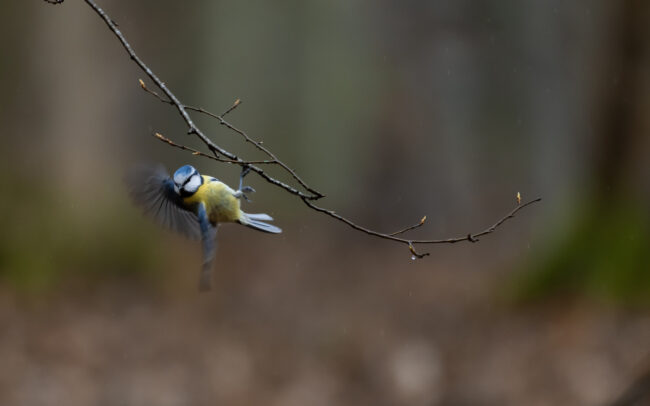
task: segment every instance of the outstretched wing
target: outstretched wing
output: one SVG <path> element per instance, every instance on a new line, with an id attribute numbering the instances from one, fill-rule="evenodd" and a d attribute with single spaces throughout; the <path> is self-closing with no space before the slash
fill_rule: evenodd
<path id="1" fill-rule="evenodd" d="M 196 240 L 201 237 L 201 231 L 197 215 L 185 209 L 181 197 L 175 193 L 173 182 L 163 166 L 140 166 L 129 172 L 126 177 L 126 182 L 131 196 L 135 203 L 162 225 L 170 230 L 181 233 Z"/>

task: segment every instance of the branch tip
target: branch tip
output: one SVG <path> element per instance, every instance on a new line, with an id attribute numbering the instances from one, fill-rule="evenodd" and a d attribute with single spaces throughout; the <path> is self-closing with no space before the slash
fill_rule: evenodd
<path id="1" fill-rule="evenodd" d="M 393 237 L 406 232 L 417 228 L 423 226 L 427 218 L 427 216 L 423 216 L 421 220 L 417 223 L 413 225 L 400 230 L 386 235 Z"/>
<path id="2" fill-rule="evenodd" d="M 430 255 L 430 253 L 426 252 L 421 254 L 416 251 L 414 245 L 409 241 L 408 243 L 409 249 L 412 255 L 411 258 L 412 260 L 421 259 L 425 257 Z"/>
<path id="3" fill-rule="evenodd" d="M 226 111 L 221 114 L 221 116 L 215 116 L 212 114 L 208 112 L 203 109 L 201 109 L 204 113 L 209 115 L 212 116 L 220 121 L 220 124 L 224 125 L 232 129 L 234 128 L 231 125 L 225 121 L 223 117 L 224 117 L 231 112 L 240 105 L 241 101 L 238 97 L 235 101 Z"/>

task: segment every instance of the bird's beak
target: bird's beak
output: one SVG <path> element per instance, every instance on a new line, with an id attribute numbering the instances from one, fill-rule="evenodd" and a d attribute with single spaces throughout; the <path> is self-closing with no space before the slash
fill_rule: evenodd
<path id="1" fill-rule="evenodd" d="M 176 183 L 174 186 L 174 190 L 176 194 L 180 195 L 180 190 L 178 185 Z"/>

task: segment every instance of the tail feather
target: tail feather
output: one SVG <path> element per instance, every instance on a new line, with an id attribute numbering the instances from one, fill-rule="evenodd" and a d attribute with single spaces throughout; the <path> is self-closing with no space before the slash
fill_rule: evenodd
<path id="1" fill-rule="evenodd" d="M 278 227 L 258 220 L 272 220 L 272 217 L 266 214 L 250 214 L 244 213 L 241 219 L 240 218 L 240 223 L 248 227 L 261 231 L 269 233 L 280 233 L 283 231 Z"/>
<path id="2" fill-rule="evenodd" d="M 273 219 L 270 215 L 263 213 L 246 213 L 246 217 L 250 220 L 251 220 L 272 221 Z"/>

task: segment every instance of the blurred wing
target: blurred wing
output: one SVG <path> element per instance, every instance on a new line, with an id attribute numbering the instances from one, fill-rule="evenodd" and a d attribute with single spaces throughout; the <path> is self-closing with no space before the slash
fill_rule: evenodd
<path id="1" fill-rule="evenodd" d="M 202 236 L 203 254 L 203 262 L 199 282 L 199 291 L 208 291 L 211 289 L 212 281 L 212 269 L 216 251 L 216 234 L 217 228 L 212 226 L 209 221 L 204 205 L 200 204 L 197 211 Z"/>
<path id="2" fill-rule="evenodd" d="M 130 195 L 136 204 L 144 209 L 145 213 L 151 216 L 159 223 L 170 230 L 181 233 L 193 239 L 201 238 L 201 231 L 197 216 L 192 212 L 185 209 L 181 197 L 175 193 L 173 182 L 166 171 L 162 166 L 151 167 L 143 166 L 134 169 L 127 175 L 126 180 Z"/>

